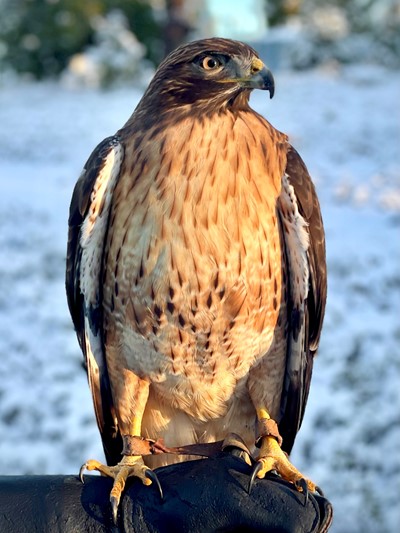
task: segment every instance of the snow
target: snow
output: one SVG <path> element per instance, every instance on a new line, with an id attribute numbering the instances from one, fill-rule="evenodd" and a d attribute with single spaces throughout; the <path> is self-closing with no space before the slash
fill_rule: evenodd
<path id="1" fill-rule="evenodd" d="M 400 324 L 398 310 L 400 286 L 400 159 L 400 106 L 398 96 L 400 74 L 379 67 L 355 66 L 327 68 L 299 73 L 276 72 L 277 95 L 271 102 L 262 91 L 252 95 L 252 105 L 281 130 L 287 132 L 307 164 L 319 191 L 326 229 L 329 276 L 328 306 L 320 351 L 316 361 L 308 406 L 292 457 L 295 464 L 321 486 L 334 505 L 335 517 L 332 532 L 396 532 L 400 521 L 398 498 L 400 486 L 400 434 L 399 359 Z M 89 90 L 70 91 L 57 84 L 4 85 L 0 94 L 0 435 L 0 474 L 33 474 L 74 473 L 88 457 L 102 458 L 101 445 L 79 349 L 69 316 L 64 291 L 64 269 L 68 207 L 73 185 L 93 147 L 105 137 L 115 132 L 126 120 L 140 98 L 140 90 L 125 88 L 104 92 Z"/>

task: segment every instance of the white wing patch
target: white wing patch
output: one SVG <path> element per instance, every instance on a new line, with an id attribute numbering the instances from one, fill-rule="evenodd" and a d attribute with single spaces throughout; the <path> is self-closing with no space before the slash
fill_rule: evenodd
<path id="1" fill-rule="evenodd" d="M 80 241 L 82 252 L 80 275 L 80 288 L 84 298 L 85 309 L 95 308 L 99 306 L 99 291 L 103 252 L 113 192 L 119 175 L 124 153 L 122 145 L 116 145 L 110 152 L 101 171 L 97 177 L 91 195 L 88 213 L 82 225 Z M 104 428 L 101 388 L 101 377 L 105 370 L 106 365 L 100 332 L 92 329 L 89 316 L 85 313 L 85 349 L 89 383 L 92 393 L 97 421 L 100 428 Z"/>
<path id="2" fill-rule="evenodd" d="M 309 267 L 307 253 L 309 246 L 309 235 L 307 230 L 308 224 L 299 211 L 296 197 L 293 186 L 290 183 L 289 176 L 285 174 L 282 179 L 282 190 L 279 198 L 280 206 L 280 212 L 283 225 L 284 235 L 289 264 L 290 286 L 295 306 L 301 308 L 308 295 L 309 285 Z"/>
<path id="3" fill-rule="evenodd" d="M 285 385 L 286 391 L 285 396 L 287 401 L 287 388 L 294 382 L 298 391 L 303 390 L 304 366 L 306 362 L 305 358 L 306 334 L 305 307 L 309 289 L 309 265 L 307 255 L 309 244 L 309 234 L 307 230 L 307 223 L 300 213 L 294 189 L 289 180 L 289 176 L 285 174 L 282 179 L 282 189 L 279 198 L 279 208 L 283 229 L 286 253 L 288 258 L 290 291 L 294 307 L 298 312 L 299 322 L 290 336 L 288 354 Z M 299 401 L 297 408 L 300 414 L 302 407 L 302 397 Z M 281 413 L 285 411 L 286 401 L 281 407 Z M 298 422 L 301 423 L 301 417 Z"/>
<path id="4" fill-rule="evenodd" d="M 98 301 L 101 266 L 105 237 L 112 197 L 116 182 L 119 174 L 124 153 L 122 145 L 117 145 L 110 152 L 107 157 L 104 165 L 95 182 L 91 195 L 88 213 L 82 225 L 80 244 L 82 248 L 82 254 L 80 278 L 80 283 L 81 291 L 84 296 L 86 307 L 90 304 L 93 306 L 98 306 Z"/>

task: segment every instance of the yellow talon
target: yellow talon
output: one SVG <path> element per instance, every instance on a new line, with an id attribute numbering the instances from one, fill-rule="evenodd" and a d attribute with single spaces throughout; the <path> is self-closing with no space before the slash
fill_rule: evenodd
<path id="1" fill-rule="evenodd" d="M 316 485 L 304 476 L 297 469 L 289 460 L 285 453 L 283 452 L 275 438 L 270 436 L 267 436 L 262 438 L 261 446 L 259 456 L 257 460 L 258 466 L 256 476 L 259 478 L 264 478 L 267 472 L 274 470 L 285 480 L 294 483 L 297 487 L 301 487 L 301 481 L 303 480 L 311 492 L 316 492 Z"/>
<path id="2" fill-rule="evenodd" d="M 113 487 L 110 493 L 110 500 L 114 522 L 116 523 L 117 519 L 117 512 L 122 493 L 125 487 L 128 477 L 135 477 L 140 479 L 144 485 L 149 486 L 154 480 L 158 487 L 161 497 L 163 497 L 161 486 L 155 473 L 145 465 L 141 456 L 124 456 L 120 462 L 114 466 L 108 466 L 103 464 L 96 460 L 88 460 L 81 468 L 80 473 L 80 477 L 83 482 L 83 473 L 85 469 L 91 471 L 96 470 L 104 475 L 114 479 Z"/>
<path id="3" fill-rule="evenodd" d="M 256 409 L 259 425 L 260 437 L 259 441 L 260 445 L 260 450 L 256 465 L 253 470 L 250 483 L 249 490 L 250 490 L 255 477 L 262 479 L 269 471 L 276 471 L 284 480 L 294 483 L 299 490 L 303 490 L 302 487 L 307 487 L 307 489 L 313 492 L 316 490 L 316 485 L 310 480 L 304 477 L 290 461 L 281 448 L 281 437 L 276 422 L 272 420 L 268 411 L 263 406 Z"/>

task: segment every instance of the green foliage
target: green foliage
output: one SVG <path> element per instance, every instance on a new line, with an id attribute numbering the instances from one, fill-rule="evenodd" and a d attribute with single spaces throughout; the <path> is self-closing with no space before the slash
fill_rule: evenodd
<path id="1" fill-rule="evenodd" d="M 141 0 L 5 0 L 0 1 L 0 40 L 5 44 L 3 61 L 19 72 L 28 72 L 39 78 L 59 74 L 64 68 L 72 55 L 81 51 L 88 45 L 93 43 L 94 29 L 92 22 L 95 16 L 104 15 L 113 9 L 119 9 L 124 12 L 128 19 L 130 28 L 147 48 L 147 57 L 156 63 L 160 58 L 157 51 L 160 28 L 154 18 L 152 10 L 148 3 Z"/>

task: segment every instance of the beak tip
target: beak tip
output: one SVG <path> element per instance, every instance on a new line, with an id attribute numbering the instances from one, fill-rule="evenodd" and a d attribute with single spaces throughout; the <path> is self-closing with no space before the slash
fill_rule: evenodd
<path id="1" fill-rule="evenodd" d="M 261 87 L 265 90 L 268 90 L 270 95 L 270 99 L 272 99 L 275 93 L 275 83 L 274 78 L 271 71 L 266 67 L 264 67 L 264 68 L 261 72 L 261 74 L 263 82 L 263 87 Z"/>
<path id="2" fill-rule="evenodd" d="M 268 70 L 266 77 L 267 90 L 268 90 L 270 95 L 270 99 L 272 99 L 274 97 L 275 91 L 275 83 L 274 78 L 271 72 L 271 71 Z"/>

